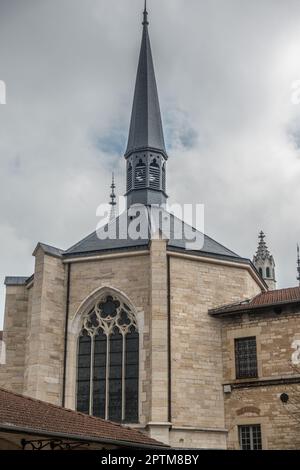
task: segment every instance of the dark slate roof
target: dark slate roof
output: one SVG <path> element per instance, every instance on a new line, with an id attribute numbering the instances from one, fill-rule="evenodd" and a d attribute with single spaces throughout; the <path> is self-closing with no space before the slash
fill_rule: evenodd
<path id="1" fill-rule="evenodd" d="M 8 286 L 10 285 L 12 286 L 21 285 L 25 285 L 28 278 L 28 275 L 27 277 L 15 276 L 6 276 L 5 279 L 4 284 Z"/>
<path id="2" fill-rule="evenodd" d="M 36 252 L 40 247 L 46 254 L 56 257 L 61 257 L 64 251 L 58 248 L 42 243 L 39 242 L 36 247 L 33 253 L 34 256 Z"/>
<path id="3" fill-rule="evenodd" d="M 263 308 L 284 305 L 282 304 L 300 303 L 300 287 L 294 287 L 292 288 L 288 288 L 264 292 L 250 299 L 245 300 L 237 303 L 226 305 L 210 310 L 210 315 L 224 315 L 236 313 L 241 313 L 247 311 L 251 311 Z"/>
<path id="4" fill-rule="evenodd" d="M 125 447 L 144 448 L 165 448 L 169 447 L 158 441 L 151 438 L 137 430 L 95 417 L 47 403 L 42 401 L 20 395 L 0 388 L 0 429 L 21 430 L 28 433 L 33 432 L 38 435 L 47 436 L 55 435 L 71 439 L 78 439 L 89 442 L 108 443 Z"/>
<path id="5" fill-rule="evenodd" d="M 168 243 L 169 248 L 176 250 L 182 250 L 192 252 L 196 254 L 207 255 L 211 255 L 215 257 L 223 257 L 232 259 L 236 261 L 249 261 L 240 257 L 235 253 L 209 237 L 194 229 L 190 226 L 177 218 L 173 215 L 165 212 L 163 213 L 170 218 L 170 232 L 165 235 L 169 240 Z M 149 233 L 143 238 L 136 240 L 127 237 L 123 239 L 118 236 L 113 240 L 109 239 L 103 240 L 98 238 L 97 232 L 94 232 L 64 252 L 64 256 L 93 254 L 98 252 L 127 249 L 133 248 L 138 249 L 147 248 L 150 240 L 150 235 Z M 115 219 L 117 234 L 119 233 L 119 227 L 122 227 L 129 220 L 128 212 L 125 212 Z M 187 237 L 195 236 L 196 235 L 201 243 L 202 239 L 204 243 L 202 249 L 193 248 L 193 245 L 189 245 Z M 102 234 L 112 227 L 113 221 L 98 232 Z M 185 235 L 181 237 L 174 235 L 177 233 L 182 234 L 184 229 Z M 160 224 L 160 229 L 162 228 Z"/>
<path id="6" fill-rule="evenodd" d="M 139 149 L 148 149 L 146 148 L 161 150 L 166 154 L 162 123 L 154 68 L 147 22 L 144 22 L 142 41 L 137 74 L 131 119 L 128 143 L 126 153 L 126 155 Z"/>

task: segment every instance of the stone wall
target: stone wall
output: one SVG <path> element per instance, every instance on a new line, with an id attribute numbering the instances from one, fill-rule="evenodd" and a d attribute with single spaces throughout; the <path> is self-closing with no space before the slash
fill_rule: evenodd
<path id="1" fill-rule="evenodd" d="M 258 379 L 251 379 L 249 384 L 258 382 L 259 386 L 233 389 L 231 393 L 225 394 L 225 404 L 226 426 L 229 430 L 228 443 L 229 448 L 239 449 L 238 434 L 238 425 L 247 424 L 261 424 L 263 447 L 267 449 L 295 449 L 300 447 L 300 422 L 296 420 L 296 410 L 300 414 L 300 384 L 289 382 L 300 377 L 300 368 L 294 368 L 291 361 L 292 355 L 296 350 L 291 346 L 295 340 L 300 340 L 300 322 L 299 311 L 290 309 L 278 314 L 273 311 L 236 315 L 220 320 L 222 324 L 222 334 L 224 369 L 224 383 L 230 383 L 233 387 L 237 384 L 243 384 L 247 379 L 237 381 L 235 373 L 234 338 L 256 336 L 257 345 Z M 297 406 L 283 405 L 280 399 L 281 393 L 288 393 L 292 401 L 296 403 Z"/>
<path id="2" fill-rule="evenodd" d="M 6 350 L 6 365 L 0 365 L 0 387 L 19 393 L 23 393 L 25 355 L 24 353 L 26 345 L 27 322 L 28 296 L 28 292 L 25 285 L 6 286 L 6 297 L 4 323 L 3 340 Z"/>
<path id="3" fill-rule="evenodd" d="M 172 362 L 171 366 L 172 398 L 172 422 L 174 427 L 187 428 L 172 432 L 172 439 L 178 444 L 190 447 L 195 445 L 195 440 L 200 439 L 199 446 L 204 447 L 224 448 L 226 444 L 226 437 L 222 386 L 223 372 L 221 344 L 221 330 L 219 321 L 209 316 L 208 310 L 217 306 L 253 296 L 260 292 L 260 288 L 250 275 L 247 269 L 236 266 L 228 266 L 206 261 L 186 259 L 172 256 L 170 260 L 171 288 L 171 340 Z M 195 430 L 189 432 L 189 427 Z"/>
<path id="4" fill-rule="evenodd" d="M 28 329 L 25 368 L 24 394 L 53 404 L 62 405 L 62 391 L 64 348 L 66 306 L 66 284 L 65 267 L 60 258 L 46 255 L 40 247 L 35 254 L 36 259 L 34 277 L 34 284 L 32 288 L 30 303 L 31 307 L 28 311 Z"/>

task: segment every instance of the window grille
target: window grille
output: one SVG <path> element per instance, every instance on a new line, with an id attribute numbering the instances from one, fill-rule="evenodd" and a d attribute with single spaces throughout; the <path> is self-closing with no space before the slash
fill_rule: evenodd
<path id="1" fill-rule="evenodd" d="M 243 338 L 235 339 L 235 351 L 236 373 L 236 378 L 250 378 L 257 377 L 258 373 L 257 368 L 257 358 L 256 337 L 247 337 Z"/>
<path id="2" fill-rule="evenodd" d="M 240 446 L 241 450 L 261 450 L 262 448 L 262 442 L 261 427 L 258 423 L 257 425 L 245 425 L 239 426 L 239 438 Z"/>

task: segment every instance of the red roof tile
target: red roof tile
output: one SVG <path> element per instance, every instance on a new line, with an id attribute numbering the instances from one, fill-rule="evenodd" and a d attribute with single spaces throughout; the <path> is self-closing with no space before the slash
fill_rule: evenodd
<path id="1" fill-rule="evenodd" d="M 242 311 L 248 310 L 252 310 L 269 306 L 274 306 L 284 304 L 295 303 L 300 302 L 300 287 L 295 287 L 293 288 L 289 288 L 264 292 L 258 295 L 251 299 L 232 304 L 226 305 L 210 310 L 209 313 L 213 315 L 218 315 L 234 313 L 238 313 Z"/>
<path id="2" fill-rule="evenodd" d="M 157 447 L 169 447 L 147 436 L 138 430 L 120 425 L 115 423 L 81 413 L 17 394 L 0 388 L 0 428 L 15 427 L 20 428 L 29 432 L 34 431 L 44 435 L 53 433 L 60 434 L 65 437 L 70 435 L 69 439 L 76 438 L 87 440 L 95 440 L 100 442 L 123 443 L 125 447 L 131 443 L 136 447 L 142 446 Z"/>

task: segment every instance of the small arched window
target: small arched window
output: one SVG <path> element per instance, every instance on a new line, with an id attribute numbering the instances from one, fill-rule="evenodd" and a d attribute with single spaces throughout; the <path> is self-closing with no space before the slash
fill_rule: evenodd
<path id="1" fill-rule="evenodd" d="M 263 278 L 263 271 L 261 267 L 260 266 L 259 271 L 260 274 Z"/>
<path id="2" fill-rule="evenodd" d="M 127 191 L 130 191 L 132 188 L 132 165 L 129 161 L 127 169 Z"/>
<path id="3" fill-rule="evenodd" d="M 155 159 L 151 162 L 149 172 L 149 186 L 154 189 L 160 189 L 160 169 L 159 164 L 158 164 L 156 159 Z"/>
<path id="4" fill-rule="evenodd" d="M 140 159 L 135 168 L 135 189 L 144 188 L 146 184 L 146 167 L 145 163 L 143 163 L 142 159 Z"/>
<path id="5" fill-rule="evenodd" d="M 268 266 L 266 269 L 266 277 L 269 278 L 270 278 L 270 269 Z"/>
<path id="6" fill-rule="evenodd" d="M 92 415 L 118 422 L 138 422 L 138 393 L 139 371 L 139 335 L 135 316 L 130 307 L 113 295 L 107 295 L 97 302 L 92 310 L 84 316 L 82 329 L 78 341 L 77 392 L 77 410 Z"/>

